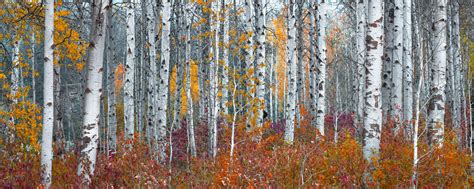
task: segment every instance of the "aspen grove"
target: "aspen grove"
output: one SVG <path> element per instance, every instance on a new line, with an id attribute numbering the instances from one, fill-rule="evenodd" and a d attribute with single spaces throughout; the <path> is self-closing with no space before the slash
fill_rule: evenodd
<path id="1" fill-rule="evenodd" d="M 473 123 L 474 93 L 474 0 L 2 0 L 0 4 L 0 162 L 0 188 L 244 188 L 469 188 L 474 186 L 474 127 Z"/>

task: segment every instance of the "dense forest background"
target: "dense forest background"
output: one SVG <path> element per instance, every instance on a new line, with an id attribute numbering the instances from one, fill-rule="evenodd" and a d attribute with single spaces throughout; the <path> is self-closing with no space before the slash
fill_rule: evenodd
<path id="1" fill-rule="evenodd" d="M 469 0 L 171 0 L 4 0 L 0 2 L 0 158 L 0 186 L 5 188 L 122 187 L 256 187 L 346 187 L 350 188 L 435 187 L 469 187 L 474 184 L 472 154 L 474 141 L 472 108 L 474 52 L 474 2 Z"/>

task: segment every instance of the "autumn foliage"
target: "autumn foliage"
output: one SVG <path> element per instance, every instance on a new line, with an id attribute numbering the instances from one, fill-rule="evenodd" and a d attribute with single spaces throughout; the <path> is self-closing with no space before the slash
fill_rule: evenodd
<path id="1" fill-rule="evenodd" d="M 237 125 L 235 153 L 233 157 L 229 157 L 230 129 L 224 122 L 220 124 L 219 136 L 220 142 L 218 155 L 214 160 L 206 154 L 206 128 L 203 124 L 196 126 L 196 132 L 198 147 L 198 157 L 193 158 L 187 153 L 186 123 L 173 133 L 173 160 L 161 163 L 155 162 L 147 146 L 138 140 L 126 141 L 121 136 L 117 152 L 109 157 L 103 152 L 99 156 L 95 174 L 92 181 L 92 186 L 100 188 L 115 186 L 130 188 L 137 186 L 213 187 L 243 186 L 248 187 L 312 187 L 331 186 L 347 188 L 362 187 L 364 171 L 372 171 L 371 183 L 367 186 L 387 188 L 411 186 L 413 167 L 413 150 L 411 141 L 404 140 L 403 136 L 392 132 L 393 124 L 387 124 L 383 132 L 380 157 L 376 158 L 375 169 L 368 169 L 368 163 L 363 159 L 361 144 L 349 128 L 341 127 L 336 143 L 331 133 L 327 136 L 318 136 L 314 127 L 308 124 L 310 120 L 303 120 L 300 127 L 295 130 L 296 139 L 294 145 L 286 145 L 282 139 L 282 123 L 266 123 L 263 132 L 263 139 L 257 143 L 245 129 L 245 122 L 243 118 Z M 425 187 L 445 186 L 450 187 L 460 187 L 472 184 L 472 180 L 469 175 L 469 153 L 460 147 L 453 132 L 448 131 L 443 147 L 434 149 L 428 147 L 425 137 L 421 139 L 419 152 L 422 156 L 417 170 L 418 174 L 417 185 Z M 24 150 L 22 142 L 8 143 L 2 141 L 3 151 L 0 156 L 0 185 L 6 187 L 32 188 L 40 184 L 39 152 Z M 53 186 L 60 187 L 68 186 L 72 187 L 80 185 L 80 178 L 76 176 L 77 162 L 77 151 L 55 157 L 53 165 Z M 333 124 L 331 119 L 327 118 L 326 126 Z M 332 127 L 327 127 L 328 133 L 334 132 Z M 128 149 L 131 144 L 133 149 Z"/>

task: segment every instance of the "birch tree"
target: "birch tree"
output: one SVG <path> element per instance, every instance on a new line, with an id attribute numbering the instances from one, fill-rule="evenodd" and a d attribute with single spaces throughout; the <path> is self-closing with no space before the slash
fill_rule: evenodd
<path id="1" fill-rule="evenodd" d="M 186 87 L 187 109 L 187 125 L 188 139 L 188 143 L 189 149 L 191 156 L 195 157 L 197 155 L 196 150 L 196 146 L 194 130 L 193 110 L 193 99 L 191 93 L 191 47 L 192 37 L 191 39 L 192 14 L 191 10 L 193 5 L 191 0 L 189 0 L 186 9 L 186 42 L 185 51 L 186 73 Z"/>
<path id="2" fill-rule="evenodd" d="M 447 0 L 436 0 L 432 31 L 433 35 L 432 41 L 433 47 L 433 54 L 432 75 L 430 85 L 431 96 L 428 109 L 428 124 L 430 145 L 434 145 L 441 144 L 443 139 L 444 131 L 445 100 L 446 100 L 445 90 L 446 86 L 446 78 L 447 44 L 446 40 L 447 34 L 446 27 L 447 13 L 446 9 L 447 5 Z"/>
<path id="3" fill-rule="evenodd" d="M 387 15 L 384 19 L 385 25 L 384 23 L 385 38 L 384 58 L 383 71 L 382 96 L 382 100 L 383 106 L 382 104 L 383 114 L 385 116 L 384 120 L 388 119 L 391 109 L 391 97 L 392 75 L 392 69 L 393 53 L 394 45 L 393 36 L 394 20 L 392 15 L 394 15 L 394 0 L 388 0 L 384 2 L 386 9 L 385 14 Z"/>
<path id="4" fill-rule="evenodd" d="M 244 16 L 244 23 L 245 33 L 247 38 L 245 46 L 245 62 L 246 68 L 250 73 L 251 79 L 248 79 L 247 88 L 248 101 L 253 101 L 255 96 L 253 89 L 254 85 L 253 75 L 254 71 L 254 35 L 254 29 L 253 25 L 254 19 L 254 13 L 255 13 L 253 5 L 253 0 L 244 0 L 245 11 Z M 250 123 L 254 116 L 251 110 L 248 113 L 247 123 L 247 127 L 249 127 L 252 125 Z"/>
<path id="5" fill-rule="evenodd" d="M 224 7 L 223 15 L 224 19 L 223 24 L 223 42 L 224 46 L 223 51 L 223 56 L 222 77 L 222 105 L 221 109 L 223 114 L 226 115 L 228 114 L 229 90 L 228 91 L 229 76 L 228 78 L 229 72 L 229 55 L 230 43 L 229 45 L 230 37 L 229 33 L 230 9 L 230 5 L 229 0 L 224 0 L 223 3 L 224 3 L 223 7 Z"/>
<path id="6" fill-rule="evenodd" d="M 83 177 L 83 182 L 90 183 L 90 178 L 94 171 L 96 160 L 98 143 L 99 129 L 100 97 L 102 94 L 102 82 L 103 60 L 106 35 L 106 26 L 108 23 L 107 13 L 111 7 L 111 3 L 110 0 L 94 0 L 92 3 L 92 19 L 90 43 L 88 48 L 87 65 L 87 75 L 84 102 L 84 110 L 81 153 L 78 169 L 78 175 Z"/>
<path id="7" fill-rule="evenodd" d="M 158 138 L 156 126 L 156 112 L 155 108 L 157 108 L 156 104 L 156 100 L 158 91 L 156 88 L 157 76 L 156 53 L 156 45 L 155 17 L 156 19 L 154 9 L 155 5 L 155 1 L 151 0 L 145 0 L 146 20 L 147 30 L 147 34 L 148 60 L 148 64 L 149 62 L 147 73 L 148 73 L 147 96 L 147 128 L 148 134 L 152 139 L 150 140 L 155 152 L 159 151 L 158 150 L 157 142 Z"/>
<path id="8" fill-rule="evenodd" d="M 22 41 L 21 38 L 17 40 L 16 39 L 13 43 L 12 56 L 12 66 L 11 85 L 11 92 L 12 96 L 15 96 L 17 93 L 19 89 L 20 85 L 21 70 L 20 67 L 20 45 Z M 14 98 L 13 99 L 13 103 L 17 103 L 18 101 L 18 99 Z M 14 120 L 11 121 L 14 122 Z"/>
<path id="9" fill-rule="evenodd" d="M 41 156 L 42 178 L 42 185 L 46 188 L 50 188 L 52 180 L 52 163 L 53 155 L 52 142 L 53 138 L 54 116 L 54 84 L 53 80 L 54 76 L 54 65 L 53 67 L 54 57 L 53 53 L 54 47 L 54 40 L 53 36 L 54 30 L 54 0 L 45 0 L 45 19 L 44 23 L 45 27 L 44 36 L 44 57 L 43 96 L 44 100 L 43 105 L 43 127 L 41 145 Z"/>
<path id="10" fill-rule="evenodd" d="M 126 139 L 133 139 L 134 131 L 134 124 L 135 108 L 134 100 L 135 72 L 135 40 L 135 6 L 133 0 L 128 0 L 126 7 L 126 42 L 127 46 L 126 59 L 125 72 L 124 95 L 124 117 L 125 135 Z"/>
<path id="11" fill-rule="evenodd" d="M 397 121 L 401 120 L 402 105 L 403 79 L 403 45 L 402 47 L 403 41 L 403 0 L 394 0 L 394 13 L 388 16 L 393 17 L 394 25 L 392 29 L 393 44 L 392 59 L 392 81 L 390 101 L 391 101 L 391 118 Z"/>
<path id="12" fill-rule="evenodd" d="M 296 49 L 296 17 L 297 5 L 294 0 L 289 0 L 288 23 L 288 34 L 287 51 L 288 85 L 287 98 L 285 107 L 286 107 L 285 113 L 286 123 L 284 137 L 285 142 L 292 144 L 294 140 L 294 129 L 296 109 L 296 91 L 297 93 L 296 84 L 296 75 L 297 67 L 296 62 L 297 58 Z"/>
<path id="13" fill-rule="evenodd" d="M 256 63 L 257 61 L 257 87 L 256 94 L 258 102 L 257 103 L 258 108 L 258 112 L 256 124 L 257 128 L 261 128 L 263 125 L 264 119 L 263 121 L 263 116 L 265 108 L 264 109 L 265 103 L 265 77 L 266 63 L 265 59 L 266 41 L 265 37 L 266 37 L 265 15 L 266 13 L 265 7 L 266 5 L 265 0 L 257 0 L 257 25 L 256 29 L 257 37 L 256 52 L 257 58 Z"/>
<path id="14" fill-rule="evenodd" d="M 324 121 L 326 105 L 325 91 L 326 79 L 326 68 L 327 60 L 326 51 L 327 53 L 326 44 L 326 26 L 327 12 L 326 14 L 327 5 L 326 0 L 320 0 L 318 10 L 318 30 L 317 28 L 318 36 L 318 73 L 318 83 L 317 85 L 318 91 L 317 116 L 316 125 L 321 135 L 325 135 L 324 128 Z"/>
<path id="15" fill-rule="evenodd" d="M 311 123 L 311 125 L 316 125 L 317 107 L 318 100 L 317 87 L 317 67 L 316 48 L 317 46 L 315 38 L 316 20 L 316 14 L 315 14 L 317 7 L 316 0 L 311 0 L 310 2 L 310 6 L 311 6 L 309 11 L 310 17 L 310 29 L 309 33 L 310 41 L 310 55 L 309 59 L 310 69 L 310 77 L 309 75 L 310 83 L 309 91 L 311 103 L 310 104 L 310 110 L 312 118 Z"/>
<path id="16" fill-rule="evenodd" d="M 217 126 L 217 121 L 219 109 L 220 106 L 218 100 L 218 77 L 219 53 L 219 38 L 220 20 L 219 22 L 220 16 L 220 5 L 219 1 L 213 1 L 211 7 L 214 14 L 211 23 L 211 32 L 213 36 L 212 53 L 213 57 L 210 63 L 209 77 L 210 79 L 210 90 L 209 113 L 209 120 L 208 124 L 209 136 L 209 147 L 208 152 L 214 159 L 217 155 L 217 137 L 218 133 Z"/>
<path id="17" fill-rule="evenodd" d="M 382 126 L 381 91 L 382 80 L 381 76 L 382 72 L 383 56 L 383 40 L 384 35 L 383 26 L 383 1 L 368 1 L 367 30 L 366 41 L 367 59 L 365 63 L 366 71 L 365 99 L 364 114 L 364 135 L 363 156 L 367 161 L 371 161 L 371 157 L 378 154 L 380 147 L 380 138 Z"/>
<path id="18" fill-rule="evenodd" d="M 367 0 L 358 0 L 356 6 L 356 17 L 357 22 L 356 33 L 356 37 L 357 59 L 357 73 L 358 81 L 357 90 L 358 94 L 357 103 L 357 110 L 358 122 L 362 122 L 363 117 L 364 99 L 365 75 L 365 69 L 364 65 L 366 56 L 366 45 L 365 41 L 366 29 L 366 16 Z"/>
<path id="19" fill-rule="evenodd" d="M 463 88 L 461 76 L 463 75 L 461 69 L 462 65 L 461 60 L 460 34 L 459 21 L 459 0 L 452 0 L 451 3 L 451 15 L 452 13 L 451 20 L 451 29 L 452 27 L 451 33 L 451 37 L 452 43 L 451 47 L 452 53 L 452 64 L 454 73 L 453 78 L 454 87 L 452 92 L 453 104 L 453 125 L 459 137 L 460 136 L 461 116 L 461 104 Z"/>
<path id="20" fill-rule="evenodd" d="M 413 78 L 414 70 L 413 66 L 412 49 L 412 0 L 404 0 L 404 5 L 403 10 L 404 14 L 403 37 L 403 76 L 403 119 L 407 126 L 407 131 L 406 133 L 408 137 L 411 132 L 410 129 L 412 124 L 411 123 L 413 116 Z"/>
<path id="21" fill-rule="evenodd" d="M 171 20 L 171 0 L 164 0 L 162 3 L 162 23 L 161 48 L 161 61 L 159 77 L 159 85 L 157 113 L 158 122 L 156 127 L 157 137 L 157 145 L 159 152 L 159 156 L 160 160 L 164 160 L 165 156 L 165 141 L 167 125 L 167 109 L 168 105 L 169 85 L 169 78 L 170 56 L 170 42 Z"/>
<path id="22" fill-rule="evenodd" d="M 107 26 L 106 54 L 106 75 L 107 75 L 105 87 L 107 92 L 107 110 L 106 115 L 107 117 L 105 126 L 107 127 L 107 141 L 108 147 L 107 145 L 108 152 L 113 154 L 116 152 L 117 142 L 117 130 L 116 107 L 115 80 L 115 70 L 116 66 L 114 65 L 115 57 L 116 59 L 115 52 L 116 51 L 115 44 L 115 36 L 113 36 L 114 28 L 113 20 L 113 15 L 112 11 L 108 11 L 107 16 L 110 23 Z"/>

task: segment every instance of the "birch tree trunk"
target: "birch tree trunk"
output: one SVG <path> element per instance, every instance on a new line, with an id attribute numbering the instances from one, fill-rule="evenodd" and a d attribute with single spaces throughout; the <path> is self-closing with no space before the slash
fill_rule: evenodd
<path id="1" fill-rule="evenodd" d="M 296 84 L 296 75 L 297 67 L 296 62 L 297 58 L 296 49 L 296 17 L 297 5 L 294 0 L 290 0 L 289 3 L 288 26 L 287 24 L 288 30 L 287 55 L 288 80 L 288 86 L 286 108 L 285 112 L 286 114 L 286 123 L 284 137 L 285 142 L 292 144 L 294 140 L 294 129 L 296 109 L 296 91 L 297 93 Z"/>
<path id="2" fill-rule="evenodd" d="M 403 66 L 404 70 L 403 85 L 403 120 L 407 125 L 405 130 L 406 136 L 411 136 L 411 130 L 413 114 L 413 78 L 414 72 L 412 54 L 413 54 L 412 43 L 413 39 L 412 34 L 412 0 L 404 0 L 404 6 L 403 10 L 404 14 L 403 37 Z"/>
<path id="3" fill-rule="evenodd" d="M 112 11 L 107 12 L 108 21 L 111 23 L 107 25 L 107 32 L 106 50 L 106 67 L 107 73 L 106 71 L 107 76 L 106 80 L 107 100 L 107 120 L 106 124 L 107 130 L 107 135 L 108 153 L 114 154 L 116 152 L 117 142 L 117 128 L 116 109 L 116 105 L 115 82 L 115 67 L 114 63 L 115 57 L 115 52 L 116 50 L 114 46 L 115 44 L 115 39 L 113 35 L 114 29 L 113 22 Z"/>
<path id="4" fill-rule="evenodd" d="M 265 8 L 266 4 L 266 0 L 257 0 L 257 25 L 256 29 L 257 37 L 257 42 L 256 46 L 257 46 L 256 52 L 257 58 L 256 63 L 257 61 L 257 89 L 256 93 L 258 104 L 257 102 L 258 112 L 256 124 L 258 129 L 262 127 L 264 120 L 265 100 L 265 89 L 266 87 L 265 82 L 266 58 L 265 60 L 266 42 L 266 25 L 265 27 L 266 12 Z"/>
<path id="5" fill-rule="evenodd" d="M 20 39 L 16 40 L 13 45 L 12 60 L 12 66 L 11 85 L 11 93 L 13 97 L 16 95 L 19 89 L 20 85 L 20 79 L 21 75 L 20 66 L 20 45 L 22 41 L 21 37 Z M 14 98 L 13 99 L 13 103 L 17 103 L 18 101 L 18 99 Z"/>
<path id="6" fill-rule="evenodd" d="M 229 76 L 229 53 L 230 45 L 229 26 L 230 8 L 230 4 L 229 0 L 224 0 L 224 6 L 223 4 L 224 9 L 224 13 L 223 34 L 223 42 L 224 46 L 223 51 L 223 57 L 222 78 L 222 104 L 221 108 L 224 115 L 227 115 L 228 113 L 229 92 L 228 87 L 229 79 L 228 74 Z"/>
<path id="7" fill-rule="evenodd" d="M 311 125 L 317 126 L 316 120 L 317 112 L 318 95 L 317 92 L 317 62 L 316 53 L 317 44 L 315 39 L 316 17 L 315 13 L 317 9 L 316 0 L 311 0 L 310 5 L 311 7 L 309 11 L 310 17 L 310 28 L 309 32 L 310 42 L 310 55 L 309 59 L 310 69 L 310 85 L 309 89 L 310 99 L 311 100 L 310 105 L 310 110 L 312 118 L 311 123 Z"/>
<path id="8" fill-rule="evenodd" d="M 90 183 L 91 176 L 94 172 L 96 161 L 98 141 L 99 131 L 99 125 L 100 97 L 102 94 L 102 83 L 103 61 L 106 33 L 106 27 L 108 23 L 107 13 L 111 7 L 110 0 L 94 0 L 92 4 L 92 11 L 91 41 L 88 48 L 87 67 L 87 75 L 84 102 L 84 110 L 81 152 L 81 156 L 78 168 L 78 175 L 83 177 L 83 182 L 87 184 Z"/>
<path id="9" fill-rule="evenodd" d="M 219 1 L 214 1 L 211 6 L 214 13 L 215 18 L 211 19 L 211 30 L 214 39 L 212 49 L 213 58 L 210 63 L 210 70 L 209 74 L 210 82 L 210 101 L 209 108 L 210 112 L 209 129 L 209 147 L 208 152 L 214 159 L 217 155 L 217 123 L 219 108 L 220 106 L 218 102 L 218 76 L 219 54 L 219 38 L 220 20 L 219 22 L 220 16 L 220 5 Z"/>
<path id="10" fill-rule="evenodd" d="M 303 18 L 304 20 L 303 12 L 302 8 L 301 8 L 297 10 L 296 15 L 297 37 L 296 41 L 297 49 L 297 74 L 296 72 L 297 78 L 297 86 L 296 109 L 296 126 L 299 127 L 301 123 L 302 117 L 301 113 L 301 109 L 304 105 L 305 99 L 304 100 L 305 92 L 305 83 L 303 59 L 303 53 L 304 44 L 303 40 L 304 30 L 304 25 Z M 302 7 L 303 1 L 296 1 L 296 3 L 298 7 Z"/>
<path id="11" fill-rule="evenodd" d="M 326 44 L 326 34 L 327 12 L 326 14 L 327 5 L 326 0 L 320 0 L 318 11 L 318 31 L 317 29 L 318 35 L 318 76 L 318 85 L 317 83 L 318 91 L 317 116 L 316 121 L 316 125 L 321 135 L 325 135 L 324 128 L 324 121 L 326 105 L 325 91 L 326 77 L 326 66 L 327 62 L 326 51 L 327 53 Z"/>
<path id="12" fill-rule="evenodd" d="M 36 46 L 36 38 L 35 31 L 32 31 L 31 44 L 31 55 L 32 53 L 31 60 L 31 80 L 32 98 L 32 102 L 35 103 L 36 103 L 36 76 L 35 78 L 36 70 L 35 52 Z"/>
<path id="13" fill-rule="evenodd" d="M 41 145 L 41 156 L 42 178 L 42 185 L 46 188 L 50 188 L 52 181 L 52 163 L 53 155 L 52 142 L 53 138 L 54 116 L 54 84 L 53 80 L 54 76 L 54 68 L 53 64 L 54 60 L 53 50 L 54 46 L 54 41 L 53 37 L 54 29 L 54 0 L 45 0 L 45 18 L 44 25 L 45 23 L 44 44 L 44 70 L 43 97 L 44 101 L 43 108 L 43 127 Z"/>
<path id="14" fill-rule="evenodd" d="M 453 64 L 454 78 L 453 76 L 454 87 L 452 96 L 453 100 L 453 119 L 454 129 L 458 136 L 458 139 L 460 139 L 461 131 L 460 126 L 461 128 L 461 107 L 462 93 L 464 90 L 462 83 L 462 71 L 461 67 L 462 67 L 461 59 L 460 35 L 459 4 L 459 0 L 452 0 L 451 3 L 452 10 L 451 11 L 452 16 L 451 25 L 452 30 L 451 35 L 452 45 L 451 45 Z"/>
<path id="15" fill-rule="evenodd" d="M 394 21 L 393 17 L 394 13 L 394 0 L 387 0 L 385 3 L 387 16 L 385 18 L 385 23 L 384 27 L 385 35 L 384 61 L 383 68 L 382 99 L 382 103 L 383 115 L 385 115 L 384 122 L 389 117 L 391 109 L 391 96 L 392 74 L 392 64 L 393 58 L 394 40 L 393 42 L 394 37 L 393 35 Z"/>
<path id="16" fill-rule="evenodd" d="M 254 67 L 254 29 L 253 25 L 254 19 L 254 13 L 253 0 L 245 0 L 245 18 L 244 23 L 245 33 L 247 38 L 245 50 L 245 67 L 250 74 L 250 79 L 247 80 L 247 101 L 253 102 L 255 96 L 254 89 L 254 81 L 253 77 L 255 72 Z M 248 112 L 247 123 L 247 130 L 256 125 L 252 125 L 252 120 L 254 120 L 253 110 L 252 112 L 251 108 Z"/>
<path id="17" fill-rule="evenodd" d="M 380 140 L 382 125 L 382 111 L 381 107 L 382 103 L 381 94 L 382 77 L 381 79 L 383 59 L 383 43 L 384 37 L 383 20 L 383 5 L 382 1 L 368 1 L 368 9 L 367 24 L 368 22 L 366 39 L 367 59 L 365 64 L 366 70 L 366 83 L 365 94 L 364 119 L 364 136 L 363 155 L 366 160 L 370 162 L 373 155 L 377 156 L 380 148 Z"/>
<path id="18" fill-rule="evenodd" d="M 167 121 L 168 96 L 169 92 L 169 78 L 170 56 L 170 48 L 171 14 L 171 0 L 164 0 L 162 3 L 162 24 L 161 49 L 161 62 L 159 78 L 158 107 L 157 116 L 158 120 L 157 127 L 157 140 L 159 155 L 160 160 L 165 160 L 165 153 Z"/>
<path id="19" fill-rule="evenodd" d="M 193 5 L 191 0 L 189 0 L 186 10 L 186 42 L 185 51 L 186 73 L 186 87 L 187 109 L 187 121 L 188 141 L 188 145 L 190 152 L 191 156 L 196 157 L 197 153 L 196 152 L 196 146 L 194 130 L 193 110 L 193 99 L 191 93 L 191 49 L 192 37 L 191 39 L 192 14 L 191 10 Z"/>
<path id="20" fill-rule="evenodd" d="M 148 69 L 147 100 L 147 129 L 151 135 L 151 143 L 153 147 L 154 153 L 158 152 L 158 147 L 157 142 L 158 138 L 157 131 L 156 115 L 157 111 L 154 109 L 159 107 L 156 106 L 157 99 L 156 101 L 158 91 L 156 88 L 157 76 L 156 53 L 156 42 L 155 19 L 156 19 L 154 9 L 156 5 L 155 1 L 151 0 L 145 0 L 146 12 L 146 18 L 148 38 L 147 44 L 148 48 Z M 153 158 L 157 159 L 156 153 Z"/>
<path id="21" fill-rule="evenodd" d="M 445 104 L 446 97 L 445 93 L 446 83 L 446 76 L 447 44 L 446 40 L 447 34 L 446 27 L 447 13 L 446 9 L 447 5 L 447 0 L 436 0 L 435 11 L 432 30 L 433 36 L 432 40 L 433 46 L 433 57 L 432 74 L 430 86 L 431 96 L 428 109 L 428 121 L 429 139 L 431 145 L 438 145 L 442 144 L 444 132 L 444 126 Z"/>
<path id="22" fill-rule="evenodd" d="M 364 98 L 365 76 L 365 69 L 364 65 L 366 58 L 366 45 L 365 41 L 366 31 L 366 27 L 367 23 L 366 16 L 367 0 L 361 0 L 357 2 L 356 12 L 357 20 L 356 37 L 357 59 L 357 69 L 358 83 L 357 90 L 358 94 L 357 114 L 359 123 L 362 123 L 363 118 L 364 102 Z"/>
<path id="23" fill-rule="evenodd" d="M 127 24 L 126 29 L 127 43 L 126 41 L 127 46 L 126 59 L 125 72 L 124 95 L 124 113 L 125 139 L 133 139 L 134 131 L 134 122 L 135 110 L 134 97 L 135 75 L 135 29 L 135 17 L 134 8 L 135 6 L 133 0 L 128 0 L 126 7 L 126 20 Z"/>
<path id="24" fill-rule="evenodd" d="M 391 118 L 397 122 L 401 120 L 402 106 L 403 100 L 402 102 L 403 82 L 403 45 L 402 47 L 403 41 L 403 0 L 394 0 L 394 12 L 393 17 L 394 25 L 392 29 L 393 45 L 392 78 L 391 94 L 390 98 L 391 104 Z"/>

